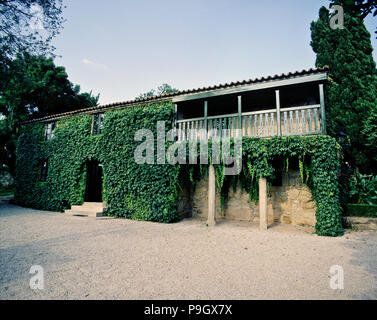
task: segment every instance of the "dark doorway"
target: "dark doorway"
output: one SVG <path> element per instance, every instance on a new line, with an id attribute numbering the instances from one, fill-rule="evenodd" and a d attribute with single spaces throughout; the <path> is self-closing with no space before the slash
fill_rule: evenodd
<path id="1" fill-rule="evenodd" d="M 87 172 L 86 183 L 85 200 L 87 202 L 102 202 L 102 165 L 97 161 L 89 161 L 87 164 Z"/>

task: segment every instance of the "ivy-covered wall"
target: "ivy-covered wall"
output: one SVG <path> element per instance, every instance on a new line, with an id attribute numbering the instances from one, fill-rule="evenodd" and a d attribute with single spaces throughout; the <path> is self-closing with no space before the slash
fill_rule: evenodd
<path id="1" fill-rule="evenodd" d="M 103 134 L 96 136 L 91 135 L 92 115 L 86 115 L 77 116 L 58 121 L 54 138 L 44 142 L 44 124 L 27 125 L 23 127 L 19 139 L 17 151 L 16 186 L 15 203 L 22 205 L 40 209 L 58 211 L 63 210 L 62 200 L 66 200 L 71 205 L 79 205 L 83 203 L 85 190 L 86 168 L 85 164 L 89 160 L 96 160 L 103 164 L 103 196 L 107 204 L 107 213 L 116 216 L 142 220 L 162 222 L 175 222 L 178 218 L 176 205 L 178 197 L 178 179 L 179 167 L 168 165 L 137 165 L 134 160 L 134 149 L 140 142 L 134 142 L 134 135 L 137 130 L 142 128 L 149 129 L 156 135 L 156 121 L 167 121 L 167 124 L 172 122 L 174 109 L 170 103 L 161 103 L 106 112 Z M 48 159 L 48 174 L 46 182 L 39 182 L 41 161 Z"/>
<path id="2" fill-rule="evenodd" d="M 97 160 L 103 164 L 103 175 L 104 199 L 107 203 L 107 214 L 114 216 L 142 220 L 171 223 L 178 220 L 177 204 L 180 187 L 186 183 L 193 184 L 207 172 L 207 165 L 138 165 L 134 159 L 134 150 L 141 143 L 134 141 L 135 132 L 142 128 L 151 130 L 156 137 L 156 121 L 164 121 L 171 124 L 175 114 L 171 103 L 167 102 L 106 112 L 103 133 L 98 136 L 91 136 L 92 115 L 82 115 L 58 121 L 54 138 L 44 142 L 44 124 L 27 125 L 23 127 L 19 139 L 17 151 L 16 188 L 15 202 L 25 206 L 48 210 L 62 211 L 62 200 L 66 200 L 71 205 L 82 204 L 84 200 L 86 169 L 85 165 L 88 160 Z M 317 206 L 316 219 L 316 234 L 334 237 L 342 234 L 340 214 L 338 178 L 339 172 L 340 148 L 334 139 L 327 136 L 314 136 L 310 137 L 275 137 L 270 139 L 250 138 L 242 138 L 242 173 L 237 177 L 224 176 L 224 166 L 216 165 L 217 190 L 221 193 L 223 201 L 226 201 L 226 195 L 233 182 L 238 180 L 249 193 L 251 200 L 257 200 L 258 190 L 257 180 L 260 175 L 271 181 L 274 176 L 274 160 L 284 161 L 287 171 L 291 160 L 298 159 L 302 179 L 310 188 Z M 48 174 L 46 182 L 39 182 L 41 161 L 48 159 Z M 167 124 L 166 131 L 170 129 Z"/>
<path id="3" fill-rule="evenodd" d="M 316 216 L 317 221 L 316 226 L 316 233 L 320 235 L 329 236 L 337 236 L 342 234 L 343 230 L 341 224 L 341 210 L 339 200 L 339 185 L 338 181 L 340 170 L 340 165 L 341 149 L 336 140 L 328 136 L 312 136 L 308 137 L 287 137 L 283 138 L 277 137 L 270 139 L 255 139 L 245 138 L 243 141 L 243 160 L 247 170 L 243 170 L 246 180 L 253 180 L 253 177 L 263 176 L 271 180 L 274 176 L 274 168 L 272 164 L 274 159 L 284 159 L 286 171 L 289 167 L 289 162 L 293 159 L 298 159 L 300 172 L 302 181 L 307 184 L 311 191 L 317 207 Z M 247 183 L 247 188 L 253 184 Z M 251 195 L 256 194 L 251 191 Z"/>
<path id="4" fill-rule="evenodd" d="M 259 191 L 258 186 L 258 177 L 264 177 L 268 179 L 268 188 L 275 176 L 275 169 L 276 161 L 283 162 L 284 169 L 288 171 L 292 161 L 297 161 L 301 177 L 303 183 L 307 184 L 311 192 L 317 208 L 316 213 L 316 234 L 323 236 L 339 236 L 344 232 L 341 223 L 341 209 L 339 199 L 339 181 L 341 148 L 334 138 L 327 136 L 320 135 L 316 136 L 273 137 L 269 139 L 243 137 L 242 142 L 242 172 L 236 176 L 224 176 L 224 165 L 215 165 L 216 175 L 216 188 L 221 196 L 221 208 L 225 204 L 230 189 L 240 183 L 241 187 L 249 193 L 250 201 L 258 202 Z M 193 186 L 207 173 L 208 165 L 185 165 L 182 171 Z M 234 155 L 234 145 L 231 145 L 231 149 Z M 209 154 L 211 154 L 211 144 L 209 144 Z"/>

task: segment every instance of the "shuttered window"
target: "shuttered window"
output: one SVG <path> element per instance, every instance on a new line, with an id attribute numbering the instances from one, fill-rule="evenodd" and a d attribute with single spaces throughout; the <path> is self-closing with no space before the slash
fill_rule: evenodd
<path id="1" fill-rule="evenodd" d="M 103 129 L 103 125 L 105 114 L 101 113 L 103 114 L 97 114 L 93 115 L 92 130 L 92 135 L 99 135 L 102 133 Z"/>
<path id="2" fill-rule="evenodd" d="M 49 122 L 51 123 L 47 123 L 45 129 L 45 140 L 49 140 L 53 138 L 54 137 L 54 133 L 56 125 L 56 123 L 54 122 Z"/>

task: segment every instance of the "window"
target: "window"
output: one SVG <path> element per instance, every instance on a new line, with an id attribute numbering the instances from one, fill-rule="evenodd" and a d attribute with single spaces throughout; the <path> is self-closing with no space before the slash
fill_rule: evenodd
<path id="1" fill-rule="evenodd" d="M 101 113 L 103 114 L 97 114 L 93 115 L 92 130 L 92 135 L 99 135 L 101 134 L 103 129 L 103 125 L 105 114 Z"/>
<path id="2" fill-rule="evenodd" d="M 56 123 L 54 122 L 50 122 L 52 123 L 48 123 L 46 124 L 45 133 L 45 140 L 49 140 L 53 138 L 54 137 L 54 133 L 56 125 Z"/>
<path id="3" fill-rule="evenodd" d="M 48 162 L 47 160 L 43 160 L 41 163 L 40 180 L 41 182 L 45 182 L 47 180 L 48 170 Z"/>

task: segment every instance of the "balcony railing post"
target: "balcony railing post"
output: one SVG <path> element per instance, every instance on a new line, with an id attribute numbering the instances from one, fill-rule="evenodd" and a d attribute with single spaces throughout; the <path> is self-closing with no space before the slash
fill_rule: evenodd
<path id="1" fill-rule="evenodd" d="M 323 84 L 319 84 L 320 101 L 321 111 L 321 130 L 324 135 L 328 134 L 327 133 L 326 122 L 325 105 L 324 90 L 324 86 Z"/>
<path id="2" fill-rule="evenodd" d="M 207 136 L 206 138 L 207 140 L 209 135 L 208 124 L 208 101 L 204 101 L 204 128 Z"/>
<path id="3" fill-rule="evenodd" d="M 178 139 L 177 133 L 178 131 L 178 112 L 177 108 L 178 110 L 177 104 L 174 104 L 174 122 L 173 126 L 175 131 L 175 139 L 174 137 L 175 143 Z"/>
<path id="4" fill-rule="evenodd" d="M 277 126 L 278 136 L 281 136 L 281 121 L 280 104 L 280 91 L 278 90 L 275 91 L 276 95 L 276 106 L 277 122 Z"/>
<path id="5" fill-rule="evenodd" d="M 241 133 L 241 137 L 242 137 L 242 96 L 238 96 L 238 129 L 241 130 L 241 132 L 238 133 Z"/>
<path id="6" fill-rule="evenodd" d="M 190 131 L 193 136 L 187 138 L 195 138 L 195 130 L 199 129 L 203 132 L 200 136 L 204 139 L 204 131 L 207 132 L 207 140 L 212 138 L 212 130 L 216 131 L 215 136 L 221 139 L 222 129 L 227 129 L 227 136 L 235 138 L 239 135 L 265 137 L 294 135 L 325 134 L 325 117 L 323 104 L 318 104 L 281 108 L 279 89 L 276 92 L 276 108 L 272 109 L 247 112 L 242 113 L 241 97 L 239 97 L 239 112 L 230 114 L 224 114 L 213 116 L 208 116 L 208 101 L 204 101 L 204 117 L 189 119 L 175 119 L 174 127 L 178 130 L 182 130 L 178 140 L 185 140 L 181 135 L 186 135 L 186 131 Z"/>

